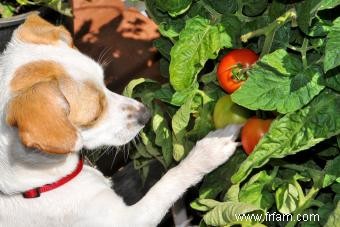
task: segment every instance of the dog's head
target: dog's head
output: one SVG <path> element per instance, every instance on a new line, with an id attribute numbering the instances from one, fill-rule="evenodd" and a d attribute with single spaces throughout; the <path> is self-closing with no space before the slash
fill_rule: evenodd
<path id="1" fill-rule="evenodd" d="M 100 65 L 74 48 L 71 36 L 67 30 L 61 26 L 55 26 L 35 15 L 31 15 L 14 33 L 12 40 L 3 57 L 4 64 L 3 73 L 8 78 L 6 87 L 8 96 L 6 111 L 6 121 L 9 126 L 16 129 L 22 144 L 27 147 L 39 149 L 41 151 L 54 154 L 64 154 L 79 150 L 83 147 L 90 149 L 103 145 L 116 146 L 122 145 L 134 138 L 150 118 L 150 114 L 142 104 L 132 99 L 118 95 L 110 91 L 105 87 L 103 79 L 103 71 Z"/>

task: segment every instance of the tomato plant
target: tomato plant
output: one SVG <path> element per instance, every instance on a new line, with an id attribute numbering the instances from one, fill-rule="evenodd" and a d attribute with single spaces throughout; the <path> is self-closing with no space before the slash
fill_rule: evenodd
<path id="1" fill-rule="evenodd" d="M 253 51 L 249 49 L 236 49 L 231 51 L 225 55 L 223 57 L 218 65 L 217 71 L 217 75 L 220 86 L 228 93 L 232 93 L 240 87 L 247 77 L 246 72 L 252 64 L 253 65 L 258 59 L 258 55 Z"/>
<path id="2" fill-rule="evenodd" d="M 228 124 L 237 123 L 242 123 L 246 122 L 248 117 L 250 116 L 250 112 L 246 109 L 232 102 L 230 95 L 225 95 L 218 99 L 218 100 L 214 108 L 213 117 L 215 128 L 222 128 L 228 125 Z"/>
<path id="3" fill-rule="evenodd" d="M 242 146 L 245 151 L 248 155 L 252 152 L 259 141 L 269 129 L 272 120 L 263 120 L 255 117 L 251 117 L 245 124 L 242 129 L 241 134 L 241 140 Z"/>
<path id="4" fill-rule="evenodd" d="M 171 0 L 165 1 L 145 0 L 148 15 L 158 24 L 161 37 L 153 42 L 161 55 L 160 66 L 162 75 L 169 80 L 162 84 L 145 79 L 138 79 L 131 81 L 123 94 L 142 100 L 153 111 L 153 119 L 140 135 L 142 140 L 136 146 L 137 151 L 131 156 L 135 165 L 144 176 L 149 172 L 148 164 L 152 158 L 160 161 L 166 169 L 185 157 L 197 141 L 214 129 L 214 113 L 215 104 L 221 96 L 226 94 L 219 83 L 232 82 L 242 86 L 229 95 L 233 103 L 253 111 L 269 111 L 277 113 L 276 118 L 272 122 L 269 129 L 248 157 L 242 147 L 224 164 L 206 177 L 199 189 L 199 197 L 189 206 L 199 211 L 202 218 L 201 223 L 191 223 L 200 226 L 286 226 L 290 227 L 307 225 L 320 226 L 335 226 L 340 215 L 340 135 L 340 60 L 339 56 L 340 30 L 339 0 Z M 253 212 L 264 214 L 266 211 L 292 215 L 292 219 L 286 222 L 261 220 L 252 222 L 234 220 L 235 214 L 243 214 Z M 248 53 L 252 51 L 259 54 L 259 59 L 252 53 L 250 61 L 242 63 L 247 54 L 241 54 L 230 63 L 224 55 L 237 52 L 241 50 Z M 304 213 L 320 215 L 320 221 L 298 223 L 297 216 Z M 221 113 L 228 109 L 222 107 L 219 120 L 228 121 L 227 113 Z M 218 79 L 215 73 L 220 73 L 223 77 Z M 225 85 L 227 93 L 230 88 Z M 226 49 L 231 51 L 225 54 Z"/>

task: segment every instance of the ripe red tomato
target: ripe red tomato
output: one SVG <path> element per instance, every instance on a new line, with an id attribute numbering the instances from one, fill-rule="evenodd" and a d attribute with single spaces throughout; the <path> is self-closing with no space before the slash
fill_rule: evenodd
<path id="1" fill-rule="evenodd" d="M 217 71 L 217 75 L 220 86 L 227 92 L 231 94 L 232 93 L 239 88 L 246 78 L 246 70 L 253 64 L 258 60 L 258 55 L 253 51 L 249 49 L 235 49 L 226 54 L 221 60 L 218 66 Z"/>
<path id="2" fill-rule="evenodd" d="M 272 121 L 271 119 L 265 120 L 259 119 L 255 117 L 252 117 L 247 121 L 242 129 L 241 134 L 241 141 L 243 148 L 248 155 L 252 152 L 259 141 L 269 129 L 270 125 Z"/>

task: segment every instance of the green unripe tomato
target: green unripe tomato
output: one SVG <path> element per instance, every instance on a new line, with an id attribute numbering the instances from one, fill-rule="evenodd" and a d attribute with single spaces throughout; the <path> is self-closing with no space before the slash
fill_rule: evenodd
<path id="1" fill-rule="evenodd" d="M 238 105 L 232 102 L 230 95 L 225 95 L 218 100 L 214 108 L 213 117 L 215 128 L 222 128 L 228 125 L 233 123 L 237 124 L 246 122 L 249 117 L 251 116 L 251 112 L 245 108 Z"/>

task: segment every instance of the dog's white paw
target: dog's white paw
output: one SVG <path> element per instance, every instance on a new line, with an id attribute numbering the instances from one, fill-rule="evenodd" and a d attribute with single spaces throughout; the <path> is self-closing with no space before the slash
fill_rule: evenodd
<path id="1" fill-rule="evenodd" d="M 194 148 L 187 157 L 188 161 L 197 168 L 199 166 L 200 172 L 207 173 L 211 171 L 228 160 L 231 155 L 235 152 L 236 148 L 239 144 L 238 142 L 235 142 L 239 134 L 242 125 L 236 124 L 232 124 L 225 128 L 210 132 L 208 135 L 198 142 Z"/>

